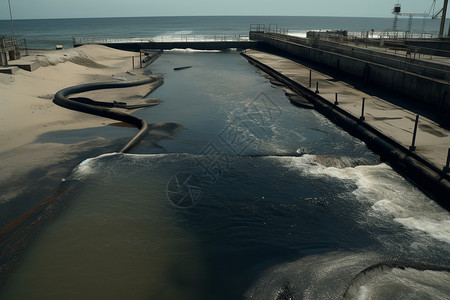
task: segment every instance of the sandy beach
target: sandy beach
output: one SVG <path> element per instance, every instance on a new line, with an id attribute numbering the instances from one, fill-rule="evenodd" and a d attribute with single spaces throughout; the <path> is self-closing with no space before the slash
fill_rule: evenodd
<path id="1" fill-rule="evenodd" d="M 66 50 L 34 51 L 22 59 L 27 62 L 38 62 L 40 67 L 32 72 L 21 70 L 15 75 L 0 74 L 0 90 L 2 106 L 0 113 L 0 184 L 2 192 L 0 196 L 0 206 L 30 190 L 30 183 L 27 179 L 36 182 L 42 181 L 44 177 L 55 183 L 67 174 L 72 166 L 62 167 L 62 163 L 75 159 L 72 163 L 81 162 L 80 153 L 103 147 L 110 142 L 102 138 L 70 144 L 41 142 L 38 137 L 61 130 L 73 130 L 104 126 L 117 122 L 109 119 L 69 110 L 56 105 L 51 101 L 57 91 L 66 87 L 85 83 L 110 81 L 137 80 L 149 77 L 142 69 L 132 69 L 132 58 L 136 53 L 121 51 L 98 45 L 90 45 Z M 90 92 L 82 95 L 98 101 L 132 101 L 144 97 L 156 86 L 149 84 L 138 87 Z M 1 226 L 15 214 L 3 209 L 0 214 L 2 221 Z M 28 207 L 40 199 L 29 200 Z M 36 170 L 40 170 L 40 175 L 36 177 Z M 34 172 L 34 176 L 28 176 Z"/>

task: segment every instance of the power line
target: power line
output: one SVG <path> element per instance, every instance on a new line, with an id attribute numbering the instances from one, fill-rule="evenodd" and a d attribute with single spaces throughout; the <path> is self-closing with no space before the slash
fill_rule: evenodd
<path id="1" fill-rule="evenodd" d="M 10 15 L 11 27 L 12 31 L 13 39 L 15 39 L 15 35 L 14 28 L 13 19 L 11 7 L 10 0 L 8 0 L 9 9 Z"/>

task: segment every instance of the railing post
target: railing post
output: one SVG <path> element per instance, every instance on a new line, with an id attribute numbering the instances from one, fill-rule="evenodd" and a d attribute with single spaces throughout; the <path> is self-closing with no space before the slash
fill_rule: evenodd
<path id="1" fill-rule="evenodd" d="M 363 121 L 365 120 L 364 113 L 365 103 L 365 99 L 363 96 L 362 101 L 362 109 L 361 113 L 360 120 Z"/>
<path id="2" fill-rule="evenodd" d="M 140 57 L 139 55 L 140 59 L 140 68 L 142 68 L 142 52 L 140 49 Z"/>
<path id="3" fill-rule="evenodd" d="M 334 103 L 337 107 L 338 103 L 338 93 L 335 93 L 335 101 Z"/>
<path id="4" fill-rule="evenodd" d="M 319 83 L 320 82 L 316 81 L 316 88 L 315 93 L 318 94 L 319 94 Z"/>
<path id="5" fill-rule="evenodd" d="M 312 70 L 309 70 L 309 88 L 313 87 L 312 86 Z"/>
<path id="6" fill-rule="evenodd" d="M 443 169 L 444 172 L 446 173 L 450 173 L 450 149 L 449 147 L 448 152 L 446 164 Z"/>
<path id="7" fill-rule="evenodd" d="M 30 55 L 29 54 L 28 47 L 27 46 L 27 42 L 25 38 L 24 40 L 24 44 L 26 56 Z"/>
<path id="8" fill-rule="evenodd" d="M 415 145 L 417 130 L 419 118 L 419 115 L 416 115 L 416 117 L 414 129 L 413 135 L 412 144 L 409 148 L 410 151 L 415 151 L 416 149 Z"/>

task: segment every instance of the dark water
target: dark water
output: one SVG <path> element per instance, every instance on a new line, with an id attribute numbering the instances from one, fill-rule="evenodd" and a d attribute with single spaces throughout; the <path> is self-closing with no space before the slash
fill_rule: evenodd
<path id="1" fill-rule="evenodd" d="M 310 30 L 319 30 L 342 29 L 354 32 L 367 31 L 373 29 L 377 31 L 392 30 L 393 18 L 321 17 L 304 17 L 300 16 L 292 17 L 260 16 L 205 16 L 203 17 L 151 17 L 64 19 L 38 20 L 16 20 L 14 24 L 15 32 L 18 38 L 25 38 L 29 47 L 33 49 L 54 49 L 57 44 L 63 45 L 65 48 L 72 47 L 72 37 L 112 37 L 121 38 L 136 37 L 149 39 L 163 37 L 167 40 L 173 36 L 178 37 L 186 35 L 208 36 L 213 35 L 235 35 L 248 36 L 249 29 L 251 24 L 264 24 L 268 26 L 272 24 L 273 28 L 285 28 L 294 34 L 305 34 Z M 422 18 L 414 18 L 412 25 L 412 32 L 438 34 L 440 20 L 426 19 L 425 24 Z M 0 20 L 0 35 L 11 35 L 11 28 L 9 20 Z M 403 31 L 407 28 L 408 19 L 400 17 L 398 23 L 398 30 Z"/>
<path id="2" fill-rule="evenodd" d="M 136 112 L 150 123 L 171 124 L 178 128 L 175 134 L 158 142 L 146 139 L 133 154 L 107 154 L 84 161 L 65 179 L 62 185 L 74 187 L 76 192 L 66 196 L 68 206 L 59 217 L 43 229 L 26 254 L 23 261 L 0 289 L 0 299 L 278 299 L 283 291 L 295 295 L 296 299 L 339 299 L 351 284 L 354 299 L 386 299 L 385 295 L 419 295 L 420 299 L 440 298 L 450 293 L 448 272 L 429 273 L 427 282 L 413 269 L 405 275 L 398 269 L 388 273 L 384 269 L 352 286 L 353 277 L 368 266 L 386 260 L 406 260 L 449 265 L 450 215 L 384 163 L 361 142 L 348 135 L 316 112 L 292 106 L 281 89 L 273 86 L 236 52 L 165 52 L 151 67 L 152 71 L 165 74 L 165 83 L 150 96 L 165 99 L 161 105 Z M 179 72 L 172 68 L 187 65 L 193 67 Z"/>

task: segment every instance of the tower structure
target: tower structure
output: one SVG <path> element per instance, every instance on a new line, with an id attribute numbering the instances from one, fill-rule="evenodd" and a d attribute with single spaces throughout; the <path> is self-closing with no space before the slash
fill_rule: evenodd
<path id="1" fill-rule="evenodd" d="M 399 16 L 408 16 L 409 18 L 406 32 L 411 32 L 412 26 L 412 21 L 415 16 L 426 18 L 431 16 L 430 12 L 428 13 L 402 13 L 401 10 L 401 6 L 398 2 L 394 7 L 392 11 L 393 15 L 394 13 L 393 31 L 397 31 L 397 27 L 398 19 Z"/>

